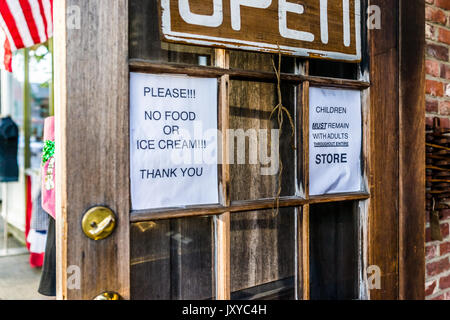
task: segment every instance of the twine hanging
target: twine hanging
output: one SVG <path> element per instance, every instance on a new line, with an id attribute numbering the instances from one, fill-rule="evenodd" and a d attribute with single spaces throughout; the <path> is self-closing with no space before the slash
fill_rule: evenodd
<path id="1" fill-rule="evenodd" d="M 282 57 L 280 48 L 278 46 L 278 69 L 272 56 L 272 65 L 277 77 L 277 89 L 278 103 L 273 109 L 270 115 L 269 119 L 272 119 L 273 115 L 276 114 L 279 131 L 279 137 L 280 139 L 283 131 L 284 114 L 286 115 L 289 121 L 292 131 L 291 138 L 294 139 L 295 135 L 295 127 L 294 122 L 290 114 L 288 109 L 284 106 L 282 102 L 281 83 L 281 59 Z M 282 183 L 283 165 L 281 157 L 280 152 L 278 152 L 278 161 L 279 165 L 278 180 L 278 188 L 275 200 L 273 214 L 274 216 L 278 215 L 279 209 L 279 205 L 280 197 L 282 189 Z M 295 151 L 295 144 L 293 144 L 293 148 Z"/>

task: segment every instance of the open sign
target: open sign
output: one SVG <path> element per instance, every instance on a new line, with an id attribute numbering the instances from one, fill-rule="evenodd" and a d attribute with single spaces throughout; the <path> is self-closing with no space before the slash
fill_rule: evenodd
<path id="1" fill-rule="evenodd" d="M 208 46 L 257 51 L 276 52 L 280 50 L 285 54 L 356 62 L 361 60 L 361 7 L 360 0 L 161 0 L 161 30 L 164 40 L 169 41 Z"/>

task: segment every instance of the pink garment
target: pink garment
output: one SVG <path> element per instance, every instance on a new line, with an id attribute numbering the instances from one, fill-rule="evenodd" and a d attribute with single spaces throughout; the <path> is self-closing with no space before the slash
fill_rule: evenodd
<path id="1" fill-rule="evenodd" d="M 54 218 L 55 218 L 55 158 L 53 157 L 42 166 L 42 206 L 44 210 Z M 49 117 L 45 119 L 44 128 L 44 143 L 46 140 L 55 141 L 54 122 L 54 117 Z"/>

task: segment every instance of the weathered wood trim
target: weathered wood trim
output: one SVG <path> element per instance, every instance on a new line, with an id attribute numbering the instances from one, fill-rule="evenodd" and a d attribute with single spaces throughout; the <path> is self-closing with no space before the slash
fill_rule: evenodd
<path id="1" fill-rule="evenodd" d="M 296 281 L 295 286 L 296 284 L 295 294 L 296 300 L 303 300 L 304 289 L 303 276 L 303 248 L 302 244 L 303 238 L 302 221 L 303 217 L 302 212 L 303 207 L 297 207 L 295 216 L 296 236 L 296 252 L 295 256 L 296 260 Z"/>
<path id="2" fill-rule="evenodd" d="M 247 70 L 227 69 L 216 67 L 197 66 L 171 63 L 169 64 L 163 64 L 153 63 L 145 60 L 137 59 L 130 59 L 130 69 L 132 72 L 153 73 L 168 73 L 185 74 L 193 76 L 210 77 L 220 77 L 224 75 L 229 75 L 231 79 L 238 80 L 245 80 L 277 83 L 276 73 L 270 72 Z M 353 80 L 304 75 L 300 74 L 281 73 L 281 79 L 286 82 L 292 82 L 296 83 L 304 81 L 309 81 L 312 85 L 319 86 L 324 86 L 345 88 L 354 89 L 362 89 L 370 87 L 370 83 L 366 81 Z"/>
<path id="3" fill-rule="evenodd" d="M 228 212 L 234 213 L 239 212 L 246 212 L 256 210 L 272 209 L 275 205 L 275 199 L 260 199 L 258 200 L 232 201 L 230 207 L 226 207 L 221 205 L 203 206 L 199 206 L 187 209 L 183 208 L 177 209 L 175 208 L 170 210 L 166 209 L 159 209 L 132 211 L 130 217 L 131 223 L 159 220 L 211 215 L 219 215 Z M 371 196 L 366 193 L 351 193 L 349 194 L 338 194 L 322 196 L 316 196 L 312 197 L 308 200 L 298 197 L 281 197 L 279 200 L 279 207 L 292 207 L 301 206 L 307 204 L 314 204 L 334 202 L 366 200 Z"/>
<path id="4" fill-rule="evenodd" d="M 231 273 L 230 250 L 230 221 L 231 219 L 229 211 L 223 214 L 216 217 L 215 216 L 217 238 L 217 242 L 216 253 L 217 257 L 216 270 L 216 277 L 217 281 L 216 285 L 217 289 L 216 300 L 229 300 L 231 295 Z"/>
<path id="5" fill-rule="evenodd" d="M 66 282 L 67 278 L 67 242 L 66 238 L 67 232 L 67 212 L 64 207 L 67 202 L 67 184 L 62 182 L 67 180 L 66 171 L 61 169 L 66 168 L 66 155 L 67 148 L 65 132 L 66 132 L 66 124 L 65 120 L 67 116 L 65 105 L 67 89 L 66 84 L 67 71 L 66 64 L 66 57 L 67 53 L 66 48 L 66 0 L 63 0 L 54 2 L 54 50 L 55 98 L 55 139 L 57 147 L 55 151 L 55 157 L 60 160 L 56 161 L 55 180 L 55 187 L 56 201 L 55 205 L 56 217 L 56 225 L 55 229 L 56 233 L 56 286 L 57 300 L 65 300 L 67 296 L 67 286 Z"/>
<path id="6" fill-rule="evenodd" d="M 309 101 L 310 81 L 305 81 L 302 86 L 302 95 L 301 99 L 302 103 L 302 146 L 303 166 L 302 171 L 303 169 L 303 190 L 306 198 L 309 199 L 309 172 L 310 174 L 309 167 L 309 150 L 310 152 L 309 143 L 309 122 L 310 117 L 309 108 Z"/>
<path id="7" fill-rule="evenodd" d="M 303 291 L 302 298 L 304 300 L 310 300 L 310 227 L 310 218 L 309 220 L 310 214 L 310 206 L 305 204 L 302 208 L 301 230 L 302 236 L 301 244 L 302 246 L 302 255 L 301 259 L 302 269 L 302 287 Z"/>
<path id="8" fill-rule="evenodd" d="M 369 291 L 369 298 L 376 300 L 381 299 L 394 300 L 398 298 L 398 229 L 398 202 L 399 186 L 398 182 L 399 172 L 398 168 L 399 132 L 398 96 L 399 92 L 398 79 L 398 2 L 390 0 L 374 0 L 369 3 L 381 7 L 381 29 L 370 30 L 369 34 L 370 66 L 370 79 L 372 85 L 370 89 L 370 168 L 369 191 L 371 198 L 369 202 L 368 231 L 368 265 L 377 265 L 381 270 L 381 289 L 373 289 Z"/>
<path id="9" fill-rule="evenodd" d="M 425 296 L 425 170 L 425 94 L 424 86 L 425 78 L 425 61 L 424 57 L 425 39 L 425 0 L 400 0 L 400 23 L 400 71 L 399 75 L 400 91 L 399 111 L 400 123 L 399 128 L 400 132 L 399 159 L 399 246 L 399 299 L 416 299 L 424 300 Z"/>
<path id="10" fill-rule="evenodd" d="M 129 126 L 128 25 L 128 0 L 90 0 L 81 1 L 75 0 L 58 1 L 55 7 L 56 34 L 55 39 L 57 85 L 60 89 L 56 111 L 57 132 L 58 166 L 58 250 L 59 254 L 58 277 L 58 297 L 64 299 L 91 299 L 105 291 L 115 291 L 124 299 L 129 299 L 129 270 L 130 266 L 129 247 Z M 117 226 L 112 236 L 104 240 L 94 241 L 86 237 L 81 230 L 81 219 L 86 210 L 97 205 L 109 206 L 115 212 L 117 219 Z M 64 17 L 69 6 L 80 7 L 81 29 L 73 29 L 66 25 Z M 80 270 L 80 288 L 69 288 L 65 279 L 69 266 L 78 266 Z"/>
<path id="11" fill-rule="evenodd" d="M 225 212 L 220 215 L 215 217 L 214 216 L 216 228 L 216 258 L 216 300 L 229 300 L 231 296 L 231 278 L 230 243 L 230 223 L 231 219 L 230 212 Z M 220 184 L 222 202 L 227 208 L 230 204 L 230 168 L 228 159 L 229 157 L 229 145 L 227 136 L 222 133 L 222 153 L 221 178 Z M 223 74 L 220 79 L 219 111 L 220 117 L 220 130 L 224 133 L 226 133 L 229 128 L 229 75 Z M 229 53 L 222 49 L 215 49 L 215 63 L 217 67 L 226 69 L 229 68 Z"/>

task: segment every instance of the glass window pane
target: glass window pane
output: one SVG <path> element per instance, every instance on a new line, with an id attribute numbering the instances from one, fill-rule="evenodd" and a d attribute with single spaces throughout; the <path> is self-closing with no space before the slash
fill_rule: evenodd
<path id="1" fill-rule="evenodd" d="M 129 2 L 129 52 L 130 58 L 150 60 L 154 62 L 168 62 L 210 66 L 213 64 L 213 57 L 214 49 L 202 47 L 174 44 L 161 41 L 160 36 L 158 11 L 159 12 L 158 0 L 134 0 Z"/>
<path id="2" fill-rule="evenodd" d="M 318 76 L 336 78 L 341 78 L 354 80 L 358 80 L 358 64 L 353 63 L 335 62 L 334 61 L 318 60 L 311 59 L 309 63 L 309 74 L 312 76 Z"/>
<path id="3" fill-rule="evenodd" d="M 292 135 L 293 131 L 286 113 L 283 113 L 283 128 L 280 134 L 276 113 L 271 117 L 271 112 L 278 103 L 276 84 L 259 82 L 231 81 L 230 88 L 230 130 L 228 136 L 230 143 L 231 200 L 251 200 L 276 197 L 279 186 L 279 180 L 281 183 L 281 196 L 291 196 L 296 194 L 296 139 Z M 296 120 L 295 109 L 297 86 L 285 84 L 281 88 L 283 100 L 283 104 L 286 108 L 295 126 Z M 283 171 L 281 180 L 277 179 L 280 169 L 278 153 L 280 157 Z"/>
<path id="4" fill-rule="evenodd" d="M 260 53 L 241 51 L 234 50 L 230 50 L 230 68 L 233 69 L 251 70 L 262 71 L 266 71 L 270 72 L 273 71 L 272 62 L 272 58 L 275 55 L 264 53 Z"/>
<path id="5" fill-rule="evenodd" d="M 231 215 L 231 283 L 232 299 L 295 299 L 295 252 L 296 248 L 295 239 L 295 219 L 296 215 L 295 208 L 280 208 L 278 214 L 271 209 L 267 210 L 237 213 Z"/>
<path id="6" fill-rule="evenodd" d="M 278 68 L 278 54 L 262 53 L 244 51 L 236 50 L 229 50 L 230 56 L 230 69 L 240 69 L 245 70 L 258 71 L 273 72 L 272 58 L 274 58 L 275 63 Z M 286 56 L 282 56 L 282 65 L 281 70 L 285 73 L 295 73 L 296 69 L 296 63 L 300 63 L 298 62 L 301 61 L 293 57 Z"/>
<path id="7" fill-rule="evenodd" d="M 214 238 L 212 218 L 208 217 L 200 217 L 198 218 L 189 218 L 165 220 L 150 222 L 135 223 L 131 225 L 131 298 L 137 300 L 162 300 L 211 299 L 215 296 L 214 279 Z"/>
<path id="8" fill-rule="evenodd" d="M 357 202 L 344 202 L 340 203 L 336 203 L 312 205 L 310 209 L 310 293 L 311 299 L 325 300 L 330 299 L 358 299 L 358 237 L 357 233 L 358 213 Z"/>

